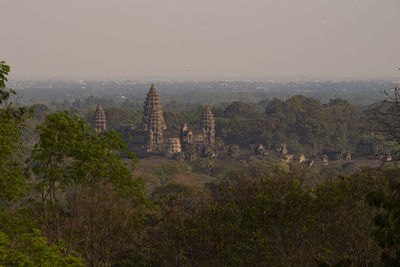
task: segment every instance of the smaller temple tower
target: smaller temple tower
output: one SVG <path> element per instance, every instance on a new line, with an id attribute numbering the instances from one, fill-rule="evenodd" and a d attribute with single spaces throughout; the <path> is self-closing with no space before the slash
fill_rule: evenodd
<path id="1" fill-rule="evenodd" d="M 106 116 L 104 111 L 101 105 L 102 104 L 98 104 L 97 109 L 96 107 L 95 118 L 95 129 L 97 133 L 101 133 L 107 130 L 106 125 Z"/>
<path id="2" fill-rule="evenodd" d="M 203 113 L 201 119 L 200 127 L 204 134 L 206 138 L 206 142 L 207 146 L 210 146 L 214 144 L 215 140 L 215 121 L 212 113 L 208 105 L 206 105 Z"/>

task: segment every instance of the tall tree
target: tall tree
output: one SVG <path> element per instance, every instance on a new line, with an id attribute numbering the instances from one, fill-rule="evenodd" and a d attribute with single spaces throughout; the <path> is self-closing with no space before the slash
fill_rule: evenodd
<path id="1" fill-rule="evenodd" d="M 22 149 L 21 136 L 21 130 L 24 126 L 24 122 L 28 114 L 28 110 L 24 108 L 15 108 L 10 100 L 10 96 L 15 94 L 14 90 L 6 88 L 7 76 L 11 68 L 2 60 L 0 63 L 0 122 L 1 124 L 0 131 L 0 195 L 1 205 L 4 205 L 5 201 L 11 200 L 18 196 L 21 196 L 26 190 L 26 185 L 23 173 L 21 154 L 20 153 Z"/>
<path id="2" fill-rule="evenodd" d="M 82 266 L 81 261 L 77 258 L 70 256 L 64 256 L 64 250 L 63 246 L 49 245 L 46 238 L 41 235 L 41 233 L 26 215 L 21 197 L 27 193 L 28 188 L 24 174 L 23 158 L 21 154 L 23 147 L 21 139 L 21 130 L 23 129 L 25 120 L 30 112 L 24 108 L 16 108 L 10 101 L 10 97 L 16 92 L 6 87 L 7 78 L 10 68 L 3 60 L 0 63 L 0 266 Z"/>
<path id="3" fill-rule="evenodd" d="M 393 159 L 399 162 L 400 158 L 400 86 L 396 86 L 392 93 L 386 92 L 387 97 L 384 101 L 386 105 L 384 110 L 378 112 L 378 121 L 381 126 L 378 131 L 381 135 L 383 141 L 390 144 L 393 148 L 395 146 Z"/>
<path id="4" fill-rule="evenodd" d="M 42 126 L 38 127 L 39 142 L 35 146 L 31 159 L 32 167 L 37 179 L 35 187 L 40 196 L 39 205 L 39 211 L 48 239 L 59 243 L 63 240 L 67 240 L 70 250 L 83 251 L 89 265 L 96 266 L 110 263 L 109 255 L 103 252 L 107 249 L 101 246 L 103 240 L 112 240 L 115 236 L 110 232 L 104 238 L 104 229 L 118 222 L 120 218 L 111 218 L 99 217 L 98 214 L 112 216 L 112 208 L 118 208 L 113 203 L 119 203 L 121 198 L 125 198 L 132 203 L 131 207 L 145 201 L 143 180 L 133 175 L 132 170 L 137 159 L 135 155 L 127 150 L 127 144 L 114 130 L 98 135 L 91 127 L 78 117 L 73 117 L 67 112 L 50 114 Z M 116 244 L 109 244 L 109 253 L 113 253 L 112 249 L 116 249 L 121 240 L 115 240 Z M 126 157 L 131 160 L 129 164 L 120 157 Z"/>

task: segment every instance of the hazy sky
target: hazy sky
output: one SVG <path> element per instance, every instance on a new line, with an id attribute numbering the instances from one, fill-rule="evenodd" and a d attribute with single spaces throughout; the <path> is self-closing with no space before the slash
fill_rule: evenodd
<path id="1" fill-rule="evenodd" d="M 381 75 L 400 77 L 400 29 L 399 24 L 400 0 L 90 0 L 0 0 L 0 60 L 6 60 L 12 67 L 12 77 L 23 78 L 53 78 L 58 77 L 91 78 L 162 76 L 171 78 L 186 77 L 270 77 L 303 75 L 314 77 L 353 77 L 374 78 Z"/>

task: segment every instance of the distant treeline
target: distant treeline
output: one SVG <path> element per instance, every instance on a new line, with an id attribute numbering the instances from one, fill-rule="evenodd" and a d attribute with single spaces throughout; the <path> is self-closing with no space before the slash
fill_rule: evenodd
<path id="1" fill-rule="evenodd" d="M 159 81 L 155 82 L 164 104 L 169 102 L 176 101 L 180 103 L 217 105 L 228 104 L 234 101 L 238 101 L 256 104 L 262 100 L 275 98 L 286 99 L 299 94 L 315 98 L 326 104 L 331 99 L 341 98 L 355 105 L 368 105 L 384 98 L 383 91 L 392 89 L 395 84 L 390 81 L 309 81 L 285 82 L 271 81 L 267 82 L 255 81 L 206 81 L 194 82 L 186 81 L 166 82 Z M 141 103 L 150 87 L 150 83 L 131 81 L 116 82 L 110 81 L 50 81 L 39 82 L 15 82 L 10 85 L 17 90 L 19 101 L 24 105 L 32 105 L 39 102 L 48 105 L 53 101 L 61 103 L 65 100 L 71 104 L 77 99 L 82 100 L 91 96 L 115 101 L 115 105 L 119 105 L 127 99 L 135 99 Z M 78 109 L 79 103 L 75 103 L 74 107 Z M 88 108 L 83 106 L 80 108 Z"/>
<path id="2" fill-rule="evenodd" d="M 198 161 L 190 168 L 183 164 L 163 165 L 151 169 L 152 176 L 159 178 L 160 183 L 149 189 L 149 181 L 134 172 L 138 160 L 120 134 L 113 130 L 98 134 L 85 120 L 66 111 L 52 111 L 45 105 L 39 104 L 30 109 L 13 105 L 9 98 L 16 93 L 6 87 L 9 66 L 0 61 L 0 266 L 400 266 L 400 170 L 394 165 L 375 169 L 362 168 L 349 175 L 327 175 L 315 185 L 308 183 L 305 168 L 267 159 L 244 162 L 231 159 L 232 170 L 221 172 L 217 168 L 227 169 L 228 165 L 211 158 Z M 313 151 L 320 146 L 357 146 L 358 122 L 371 129 L 376 127 L 370 118 L 340 98 L 323 105 L 317 100 L 303 96 L 295 96 L 285 101 L 275 99 L 266 103 L 265 110 L 240 102 L 235 102 L 224 108 L 215 107 L 219 134 L 224 141 L 245 144 L 261 140 L 292 141 L 291 148 L 301 144 L 301 149 Z M 377 130 L 382 140 L 400 144 L 398 132 L 400 108 L 400 87 L 386 104 L 375 107 L 385 119 L 378 117 L 374 120 L 386 126 Z M 190 175 L 191 170 L 204 169 L 211 179 L 212 172 L 222 174 L 201 187 L 181 184 L 170 181 L 171 176 Z M 201 107 L 182 112 L 167 111 L 169 124 L 187 120 L 193 125 L 197 123 Z M 109 114 L 117 114 L 123 110 L 134 117 L 133 110 L 126 107 L 110 107 Z M 74 109 L 75 114 L 91 116 L 91 111 Z M 23 135 L 30 138 L 30 147 L 24 142 Z"/>
<path id="3" fill-rule="evenodd" d="M 347 101 L 340 98 L 332 99 L 325 103 L 313 98 L 300 95 L 296 95 L 286 100 L 274 99 L 261 101 L 256 104 L 252 104 L 235 101 L 227 105 L 215 105 L 212 109 L 216 122 L 216 137 L 226 145 L 236 144 L 244 149 L 248 149 L 250 145 L 257 145 L 262 144 L 267 147 L 286 143 L 290 153 L 301 153 L 309 156 L 325 151 L 341 150 L 361 156 L 390 153 L 390 146 L 376 146 L 376 140 L 377 136 L 372 130 L 376 127 L 377 111 L 385 108 L 384 103 L 378 103 L 363 108 L 351 104 Z M 115 105 L 115 101 L 91 96 L 83 100 L 77 99 L 71 103 L 67 101 L 50 103 L 50 107 L 43 104 L 35 104 L 35 119 L 42 119 L 53 110 L 68 110 L 72 113 L 80 116 L 90 123 L 93 121 L 94 111 L 95 106 L 99 103 L 105 107 L 108 127 L 119 131 L 121 127 L 129 125 L 137 127 L 141 119 L 143 107 L 142 101 L 127 99 L 119 105 Z M 169 127 L 174 125 L 181 126 L 185 123 L 192 128 L 199 127 L 203 106 L 196 104 L 180 103 L 175 100 L 164 105 L 164 116 L 166 123 Z"/>

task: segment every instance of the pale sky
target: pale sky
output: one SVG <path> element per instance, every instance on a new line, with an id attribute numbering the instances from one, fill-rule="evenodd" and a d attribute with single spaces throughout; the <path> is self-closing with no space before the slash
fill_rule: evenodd
<path id="1" fill-rule="evenodd" d="M 162 76 L 172 79 L 179 77 L 193 78 L 256 77 L 291 77 L 300 75 L 318 77 L 360 77 L 368 79 L 383 76 L 400 77 L 400 29 L 399 24 L 400 0 L 0 0 L 0 60 L 5 60 L 12 68 L 12 77 L 23 78 L 50 78 L 59 77 L 92 78 Z"/>

